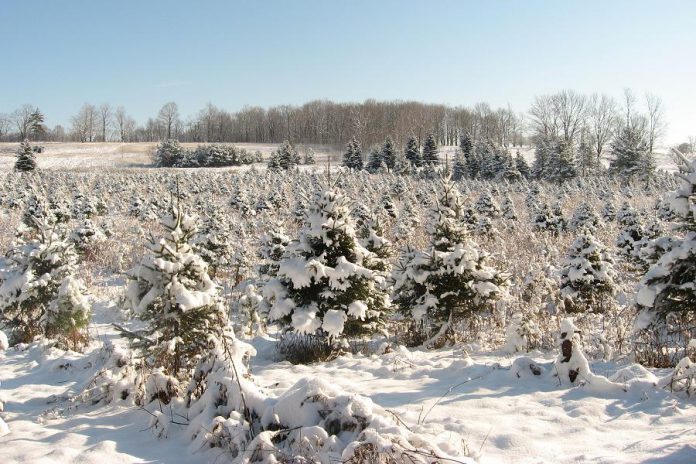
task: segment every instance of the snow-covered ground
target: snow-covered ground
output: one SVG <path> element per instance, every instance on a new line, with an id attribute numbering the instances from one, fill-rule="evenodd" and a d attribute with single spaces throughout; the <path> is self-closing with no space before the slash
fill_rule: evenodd
<path id="1" fill-rule="evenodd" d="M 151 166 L 151 156 L 155 149 L 157 143 L 39 143 L 46 148 L 43 153 L 37 155 L 38 164 L 41 169 L 66 169 L 87 170 L 97 168 L 139 168 Z M 12 169 L 18 144 L 14 143 L 0 143 L 0 172 Z M 326 163 L 327 156 L 331 155 L 331 163 L 339 163 L 341 159 L 341 151 L 325 146 L 310 146 L 315 151 L 317 164 L 322 165 Z M 277 144 L 236 143 L 235 145 L 251 152 L 260 151 L 265 158 L 278 148 Z M 656 161 L 659 168 L 672 172 L 675 168 L 674 161 L 666 148 L 660 148 L 656 154 Z M 457 149 L 453 146 L 442 146 L 440 150 L 440 158 L 452 160 Z M 521 147 L 520 152 L 531 165 L 534 158 L 534 149 L 530 147 Z M 187 143 L 182 146 L 189 148 L 194 148 L 199 144 Z M 303 153 L 306 147 L 301 146 L 299 151 Z M 512 148 L 513 156 L 517 149 Z M 238 167 L 233 169 L 242 169 L 245 167 Z"/>
<path id="2" fill-rule="evenodd" d="M 152 166 L 151 157 L 155 150 L 157 143 L 36 143 L 44 147 L 43 153 L 37 154 L 38 167 L 42 169 L 87 170 L 101 168 L 140 168 Z M 16 152 L 18 147 L 18 143 L 0 143 L 0 172 L 11 170 L 14 165 Z M 278 144 L 267 144 L 235 143 L 237 147 L 253 152 L 260 151 L 266 158 L 278 148 Z M 311 146 L 316 154 L 317 163 L 325 163 L 327 155 L 331 154 L 333 163 L 340 159 L 339 153 L 329 147 L 321 146 Z M 199 144 L 186 142 L 183 146 L 187 148 L 194 148 Z M 300 152 L 304 153 L 306 147 L 300 146 Z"/>
<path id="3" fill-rule="evenodd" d="M 463 347 L 433 351 L 411 350 L 401 347 L 387 354 L 366 356 L 347 355 L 330 362 L 307 366 L 275 361 L 275 338 L 268 336 L 250 340 L 259 353 L 250 362 L 256 384 L 278 395 L 303 377 L 319 378 L 351 392 L 370 397 L 375 403 L 394 413 L 405 425 L 430 427 L 442 438 L 453 432 L 463 437 L 470 452 L 482 463 L 590 462 L 603 463 L 696 463 L 696 405 L 693 400 L 654 387 L 654 382 L 667 371 L 648 371 L 638 365 L 597 362 L 591 365 L 595 373 L 606 375 L 626 388 L 607 389 L 591 384 L 571 388 L 553 375 L 553 354 L 529 354 L 546 372 L 538 377 L 512 363 L 517 356 L 495 353 L 466 352 Z M 5 403 L 2 416 L 9 426 L 9 433 L 0 438 L 0 463 L 63 463 L 218 462 L 219 450 L 195 450 L 174 424 L 167 438 L 158 439 L 148 425 L 150 415 L 142 409 L 119 406 L 84 407 L 61 414 L 53 413 L 66 407 L 68 397 L 78 392 L 99 367 L 102 344 L 108 340 L 123 343 L 107 322 L 116 318 L 114 308 L 100 303 L 91 330 L 95 341 L 84 355 L 33 345 L 21 350 L 12 349 L 0 354 L 0 397 Z"/>

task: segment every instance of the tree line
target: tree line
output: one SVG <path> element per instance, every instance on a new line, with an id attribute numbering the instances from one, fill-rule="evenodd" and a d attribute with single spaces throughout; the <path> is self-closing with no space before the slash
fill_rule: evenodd
<path id="1" fill-rule="evenodd" d="M 618 131 L 619 126 L 627 121 L 646 134 L 648 151 L 652 152 L 664 131 L 663 105 L 660 99 L 647 94 L 641 105 L 633 92 L 626 91 L 621 103 L 606 95 L 586 95 L 567 90 L 553 94 L 536 97 L 527 113 L 514 112 L 510 107 L 493 109 L 488 103 L 479 103 L 472 107 L 454 106 L 407 101 L 385 101 L 367 100 L 361 103 L 338 103 L 326 100 L 316 100 L 299 106 L 282 105 L 266 108 L 247 106 L 236 112 L 227 111 L 210 103 L 194 115 L 183 118 L 175 101 L 164 104 L 155 116 L 140 124 L 121 106 L 84 104 L 71 119 L 68 128 L 58 124 L 50 129 L 44 122 L 45 116 L 37 106 L 25 105 L 10 114 L 0 113 L 0 141 L 17 141 L 21 140 L 91 142 L 155 142 L 172 139 L 196 143 L 272 143 L 313 144 L 343 146 L 354 137 L 365 147 L 380 145 L 388 136 L 398 143 L 414 138 L 418 146 L 422 146 L 428 134 L 432 134 L 439 145 L 456 145 L 465 133 L 475 141 L 484 140 L 506 148 L 547 140 L 583 146 L 584 156 L 593 155 L 598 161 Z M 682 152 L 693 152 L 694 138 L 680 147 Z"/>

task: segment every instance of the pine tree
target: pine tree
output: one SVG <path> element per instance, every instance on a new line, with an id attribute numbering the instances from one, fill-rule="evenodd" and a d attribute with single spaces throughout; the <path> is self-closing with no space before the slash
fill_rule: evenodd
<path id="1" fill-rule="evenodd" d="M 458 151 L 455 156 L 453 164 L 452 173 L 452 179 L 456 181 L 461 180 L 465 178 L 467 174 L 467 170 L 466 159 L 460 151 Z"/>
<path id="2" fill-rule="evenodd" d="M 35 141 L 46 133 L 46 126 L 44 125 L 45 117 L 38 107 L 33 110 L 30 116 L 29 135 Z"/>
<path id="3" fill-rule="evenodd" d="M 483 215 L 490 218 L 496 218 L 500 214 L 500 210 L 488 191 L 483 191 L 479 197 L 475 205 L 476 210 L 479 215 Z"/>
<path id="4" fill-rule="evenodd" d="M 550 162 L 548 178 L 553 181 L 560 183 L 562 183 L 577 176 L 577 171 L 575 163 L 575 157 L 574 148 L 572 142 L 566 142 L 560 141 L 555 146 L 549 159 Z"/>
<path id="5" fill-rule="evenodd" d="M 622 226 L 616 241 L 616 246 L 618 250 L 618 255 L 632 265 L 640 266 L 642 263 L 641 254 L 641 250 L 645 242 L 643 227 L 636 211 L 626 202 L 616 215 L 617 222 Z"/>
<path id="6" fill-rule="evenodd" d="M 385 140 L 381 150 L 381 156 L 382 160 L 386 166 L 388 171 L 392 171 L 394 170 L 398 155 L 396 148 L 394 146 L 392 139 L 388 136 Z"/>
<path id="7" fill-rule="evenodd" d="M 488 308 L 503 295 L 507 277 L 486 264 L 487 255 L 470 239 L 461 224 L 461 199 L 453 183 L 446 179 L 441 184 L 438 199 L 430 210 L 427 228 L 430 238 L 430 246 L 427 252 L 405 249 L 392 275 L 394 302 L 398 305 L 402 313 L 413 321 L 413 331 L 420 332 L 435 346 L 455 339 L 454 326 L 465 318 Z"/>
<path id="8" fill-rule="evenodd" d="M 366 168 L 367 171 L 371 173 L 375 173 L 379 172 L 383 164 L 381 152 L 377 148 L 373 148 L 370 153 L 368 158 L 368 162 Z"/>
<path id="9" fill-rule="evenodd" d="M 565 300 L 564 305 L 567 312 L 591 312 L 604 313 L 607 308 L 607 298 L 613 295 L 615 285 L 614 281 L 615 273 L 612 266 L 613 262 L 606 248 L 593 236 L 589 232 L 585 231 L 578 236 L 571 245 L 561 266 L 561 276 L 560 287 L 561 295 Z"/>
<path id="10" fill-rule="evenodd" d="M 696 243 L 696 162 L 683 160 L 689 172 L 678 174 L 682 181 L 681 185 L 674 194 L 670 206 L 680 220 L 672 234 L 656 239 L 661 241 L 662 254 L 643 276 L 637 289 L 636 300 L 639 311 L 636 322 L 636 328 L 644 330 L 643 335 L 649 340 L 648 349 L 653 351 L 645 352 L 645 348 L 639 347 L 638 358 L 653 365 L 664 366 L 676 363 L 678 359 L 686 354 L 685 348 L 691 339 L 696 338 L 694 323 L 696 316 Z M 653 251 L 659 249 L 653 246 Z"/>
<path id="11" fill-rule="evenodd" d="M 363 169 L 363 158 L 362 149 L 360 143 L 357 139 L 353 138 L 353 144 L 351 157 L 350 162 L 351 166 L 354 171 L 358 171 Z"/>
<path id="12" fill-rule="evenodd" d="M 285 170 L 289 170 L 294 166 L 300 164 L 300 158 L 299 154 L 289 141 L 284 141 L 278 149 L 278 162 L 281 169 Z"/>
<path id="13" fill-rule="evenodd" d="M 348 143 L 346 147 L 346 151 L 343 155 L 343 159 L 342 166 L 349 168 L 352 172 L 356 168 L 354 162 L 355 164 L 355 151 L 358 146 L 358 141 L 353 137 Z"/>
<path id="14" fill-rule="evenodd" d="M 529 166 L 525 158 L 521 154 L 519 150 L 517 150 L 515 158 L 515 165 L 517 170 L 524 179 L 529 179 L 531 175 L 531 171 Z"/>
<path id="15" fill-rule="evenodd" d="M 63 282 L 75 274 L 78 257 L 72 245 L 65 237 L 64 231 L 48 220 L 34 222 L 33 228 L 24 230 L 7 254 L 0 271 L 0 320 L 5 327 L 12 329 L 13 337 L 17 342 L 31 342 L 35 337 L 44 335 L 59 336 L 61 328 L 51 324 L 56 320 L 50 318 L 49 314 Z M 52 313 L 60 312 L 60 308 Z"/>
<path id="16" fill-rule="evenodd" d="M 549 176 L 549 171 L 551 167 L 551 158 L 553 150 L 553 141 L 546 138 L 541 138 L 536 142 L 535 153 L 535 157 L 531 171 L 531 176 L 538 180 L 546 180 Z"/>
<path id="17" fill-rule="evenodd" d="M 501 205 L 501 215 L 504 219 L 511 220 L 517 220 L 518 218 L 516 210 L 513 202 L 511 197 L 506 194 L 503 201 Z"/>
<path id="18" fill-rule="evenodd" d="M 611 151 L 614 157 L 610 163 L 610 173 L 619 177 L 625 180 L 629 180 L 640 174 L 648 150 L 644 135 L 640 129 L 631 125 L 627 125 L 621 129 L 611 144 Z"/>
<path id="19" fill-rule="evenodd" d="M 345 336 L 356 336 L 374 333 L 383 328 L 386 313 L 389 309 L 389 299 L 383 285 L 384 278 L 379 270 L 369 268 L 375 256 L 359 244 L 355 230 L 355 223 L 350 215 L 349 200 L 337 190 L 329 190 L 316 195 L 298 239 L 289 246 L 279 267 L 277 277 L 264 286 L 263 295 L 270 307 L 269 320 L 280 322 L 293 332 L 317 337 L 331 344 Z"/>
<path id="20" fill-rule="evenodd" d="M 430 167 L 435 166 L 439 164 L 438 149 L 434 136 L 431 132 L 426 138 L 423 145 L 422 158 L 422 164 Z"/>
<path id="21" fill-rule="evenodd" d="M 161 368 L 165 375 L 181 380 L 189 380 L 198 361 L 221 342 L 229 330 L 227 316 L 219 294 L 219 287 L 210 279 L 207 263 L 194 251 L 194 240 L 198 232 L 197 217 L 186 214 L 180 206 L 172 205 L 169 212 L 160 219 L 165 232 L 163 238 L 155 239 L 152 235 L 147 246 L 149 252 L 136 267 L 129 271 L 130 282 L 127 293 L 127 304 L 147 326 L 138 332 L 122 332 L 133 340 L 133 347 L 156 368 Z"/>
<path id="22" fill-rule="evenodd" d="M 404 154 L 407 161 L 410 162 L 412 168 L 421 166 L 422 162 L 420 150 L 418 143 L 415 137 L 411 136 L 407 140 Z"/>
<path id="23" fill-rule="evenodd" d="M 24 172 L 28 172 L 36 170 L 37 165 L 34 152 L 28 140 L 24 140 L 20 145 L 16 155 L 16 161 L 14 167 L 15 171 Z"/>
<path id="24" fill-rule="evenodd" d="M 473 151 L 473 142 L 471 137 L 469 133 L 465 133 L 460 137 L 459 142 L 459 147 L 466 161 L 472 155 Z"/>
<path id="25" fill-rule="evenodd" d="M 591 234 L 594 234 L 599 223 L 599 218 L 587 202 L 583 202 L 574 212 L 569 224 L 570 230 L 571 230 L 577 233 L 581 233 L 585 231 Z"/>

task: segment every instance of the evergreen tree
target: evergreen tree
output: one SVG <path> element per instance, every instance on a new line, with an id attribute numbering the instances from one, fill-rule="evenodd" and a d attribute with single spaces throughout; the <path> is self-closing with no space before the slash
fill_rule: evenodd
<path id="1" fill-rule="evenodd" d="M 31 114 L 29 118 L 29 132 L 28 136 L 35 140 L 46 134 L 46 127 L 44 124 L 45 118 L 42 112 L 41 112 L 37 106 Z"/>
<path id="2" fill-rule="evenodd" d="M 465 159 L 467 161 L 473 153 L 473 142 L 471 137 L 469 133 L 465 133 L 460 137 L 459 142 L 459 147 Z"/>
<path id="3" fill-rule="evenodd" d="M 420 150 L 418 143 L 415 137 L 411 136 L 407 140 L 404 154 L 407 161 L 410 162 L 412 168 L 421 166 L 422 162 Z"/>
<path id="4" fill-rule="evenodd" d="M 23 230 L 0 265 L 0 320 L 4 326 L 12 330 L 12 335 L 16 342 L 31 342 L 35 337 L 49 335 L 53 337 L 69 336 L 61 330 L 67 328 L 60 324 L 64 315 L 62 310 L 73 311 L 70 307 L 63 304 L 57 306 L 55 301 L 65 280 L 72 277 L 76 270 L 78 257 L 72 245 L 66 238 L 62 230 L 54 223 L 44 219 L 34 222 L 32 228 Z M 75 321 L 75 328 L 81 330 L 86 329 L 86 323 L 82 325 L 81 321 Z"/>
<path id="5" fill-rule="evenodd" d="M 362 155 L 360 152 L 360 148 L 359 143 L 354 136 L 348 143 L 346 147 L 346 151 L 343 156 L 343 161 L 342 165 L 350 169 L 351 171 L 356 170 L 362 168 Z M 356 149 L 359 154 L 360 158 L 360 168 L 356 167 Z"/>
<path id="6" fill-rule="evenodd" d="M 386 166 L 388 171 L 392 171 L 394 170 L 398 155 L 396 148 L 394 146 L 392 139 L 388 136 L 385 140 L 381 150 L 381 157 L 383 162 Z"/>
<path id="7" fill-rule="evenodd" d="M 578 236 L 571 245 L 561 266 L 561 276 L 560 287 L 561 295 L 565 300 L 564 305 L 566 312 L 594 312 L 601 313 L 607 310 L 607 297 L 613 295 L 615 285 L 614 281 L 615 273 L 612 266 L 613 262 L 606 248 L 593 236 L 589 232 L 585 231 Z"/>
<path id="8" fill-rule="evenodd" d="M 673 233 L 660 239 L 663 252 L 641 279 L 635 298 L 639 309 L 635 328 L 642 329 L 651 342 L 647 346 L 654 351 L 646 353 L 639 351 L 638 358 L 655 365 L 663 366 L 673 364 L 681 357 L 685 355 L 689 340 L 696 338 L 694 323 L 696 319 L 696 245 L 696 161 L 684 161 L 689 172 L 678 174 L 682 181 L 681 185 L 674 194 L 670 206 L 679 218 L 679 222 Z"/>
<path id="9" fill-rule="evenodd" d="M 591 234 L 594 234 L 599 223 L 599 218 L 587 202 L 583 202 L 574 212 L 569 224 L 571 230 L 577 233 L 587 232 Z"/>
<path id="10" fill-rule="evenodd" d="M 539 138 L 536 143 L 535 152 L 535 157 L 531 172 L 532 177 L 539 180 L 546 180 L 549 176 L 549 171 L 551 167 L 551 161 L 553 149 L 553 141 L 546 138 Z"/>
<path id="11" fill-rule="evenodd" d="M 162 140 L 157 146 L 154 157 L 154 164 L 158 167 L 167 167 L 178 166 L 183 158 L 185 151 L 178 141 L 174 139 Z"/>
<path id="12" fill-rule="evenodd" d="M 566 142 L 560 141 L 555 145 L 555 149 L 551 152 L 548 178 L 553 181 L 560 183 L 562 183 L 577 176 L 577 170 L 575 164 L 575 155 L 572 142 Z"/>
<path id="13" fill-rule="evenodd" d="M 14 167 L 15 171 L 23 172 L 27 172 L 34 171 L 37 166 L 35 155 L 31 146 L 28 141 L 29 140 L 24 140 L 20 145 L 16 157 L 16 161 Z"/>
<path id="14" fill-rule="evenodd" d="M 525 158 L 521 154 L 519 150 L 517 150 L 515 160 L 515 165 L 517 170 L 524 179 L 529 179 L 531 175 L 531 171 L 529 166 Z"/>
<path id="15" fill-rule="evenodd" d="M 281 169 L 285 170 L 289 170 L 294 166 L 300 164 L 300 156 L 299 154 L 289 141 L 284 141 L 278 149 L 278 162 Z"/>
<path id="16" fill-rule="evenodd" d="M 642 168 L 648 151 L 647 143 L 641 129 L 631 125 L 627 125 L 621 129 L 611 144 L 611 151 L 614 157 L 610 162 L 610 173 L 623 179 L 628 180 L 640 174 Z"/>
<path id="17" fill-rule="evenodd" d="M 427 228 L 431 241 L 429 251 L 423 252 L 406 249 L 392 274 L 394 301 L 403 313 L 413 321 L 413 331 L 421 332 L 436 346 L 455 339 L 454 326 L 463 319 L 488 308 L 503 295 L 507 277 L 486 264 L 487 255 L 470 239 L 461 224 L 461 199 L 453 183 L 447 179 L 442 181 L 438 199 L 430 211 Z"/>
<path id="18" fill-rule="evenodd" d="M 510 196 L 506 194 L 503 201 L 501 205 L 501 215 L 504 219 L 511 220 L 516 220 L 518 219 L 516 210 L 513 202 Z"/>
<path id="19" fill-rule="evenodd" d="M 127 293 L 127 304 L 146 324 L 145 328 L 136 332 L 122 332 L 133 340 L 133 347 L 156 368 L 161 368 L 164 374 L 180 380 L 189 380 L 193 370 L 200 359 L 217 346 L 227 336 L 228 326 L 227 314 L 219 294 L 219 288 L 210 278 L 207 264 L 194 250 L 194 240 L 198 232 L 197 217 L 186 214 L 178 205 L 172 205 L 169 212 L 160 219 L 165 232 L 163 237 L 157 240 L 151 235 L 147 247 L 149 252 L 136 267 L 129 271 L 130 282 Z"/>
<path id="20" fill-rule="evenodd" d="M 381 152 L 377 148 L 373 148 L 370 153 L 368 158 L 368 162 L 366 168 L 367 171 L 371 173 L 377 173 L 381 168 L 383 164 Z"/>
<path id="21" fill-rule="evenodd" d="M 426 138 L 423 145 L 422 157 L 422 161 L 423 165 L 426 165 L 431 167 L 439 164 L 438 149 L 434 136 L 431 132 Z"/>
<path id="22" fill-rule="evenodd" d="M 331 344 L 342 337 L 371 334 L 383 328 L 386 313 L 389 309 L 389 299 L 383 285 L 384 277 L 378 269 L 371 268 L 375 256 L 359 244 L 355 230 L 355 223 L 350 215 L 349 200 L 336 189 L 317 194 L 311 207 L 298 241 L 291 244 L 279 266 L 277 277 L 264 286 L 263 294 L 270 307 L 268 318 L 273 321 L 279 321 L 294 332 L 317 337 Z"/>
<path id="23" fill-rule="evenodd" d="M 466 177 L 467 173 L 467 169 L 466 160 L 462 153 L 458 151 L 455 156 L 454 163 L 453 161 L 452 176 L 453 180 L 458 181 Z"/>

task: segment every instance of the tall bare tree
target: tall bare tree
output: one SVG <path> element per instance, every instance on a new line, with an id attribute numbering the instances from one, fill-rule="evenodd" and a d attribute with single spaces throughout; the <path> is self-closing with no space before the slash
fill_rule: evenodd
<path id="1" fill-rule="evenodd" d="M 123 106 L 119 106 L 116 110 L 114 115 L 116 126 L 117 131 L 120 142 L 124 143 L 130 141 L 133 133 L 136 127 L 136 122 L 132 117 L 128 116 Z"/>
<path id="2" fill-rule="evenodd" d="M 104 103 L 99 106 L 98 114 L 99 130 L 101 135 L 99 139 L 103 142 L 107 142 L 108 138 L 109 131 L 111 127 L 113 115 L 113 111 L 111 107 L 108 103 Z"/>
<path id="3" fill-rule="evenodd" d="M 617 123 L 617 113 L 616 102 L 611 98 L 606 95 L 593 94 L 589 100 L 588 123 L 589 136 L 596 159 L 599 164 L 601 157 L 605 147 L 609 142 L 614 132 L 614 129 Z"/>
<path id="4" fill-rule="evenodd" d="M 158 115 L 158 119 L 162 124 L 166 132 L 166 138 L 171 139 L 173 135 L 175 136 L 180 123 L 178 105 L 174 102 L 165 103 L 160 110 Z"/>
<path id="5" fill-rule="evenodd" d="M 663 109 L 661 99 L 651 94 L 646 94 L 647 118 L 647 141 L 649 153 L 653 153 L 656 144 L 664 133 L 665 125 L 663 118 Z"/>

